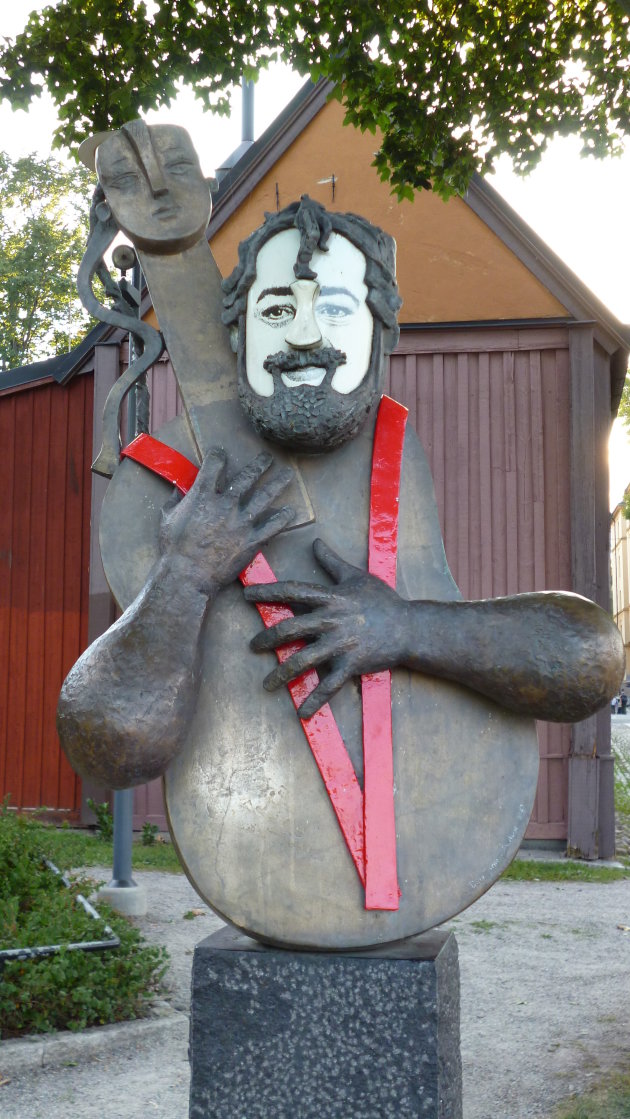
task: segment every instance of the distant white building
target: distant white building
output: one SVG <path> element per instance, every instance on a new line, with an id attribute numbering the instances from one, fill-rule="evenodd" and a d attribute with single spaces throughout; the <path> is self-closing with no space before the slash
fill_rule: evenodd
<path id="1" fill-rule="evenodd" d="M 622 501 L 615 508 L 611 515 L 611 538 L 610 545 L 612 588 L 612 601 L 613 617 L 623 637 L 626 656 L 626 683 L 630 683 L 630 521 L 626 518 Z M 630 484 L 625 489 L 624 497 L 630 496 Z"/>

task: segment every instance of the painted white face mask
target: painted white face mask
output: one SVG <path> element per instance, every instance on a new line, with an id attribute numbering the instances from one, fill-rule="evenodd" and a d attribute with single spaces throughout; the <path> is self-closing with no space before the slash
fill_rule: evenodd
<path id="1" fill-rule="evenodd" d="M 256 277 L 248 294 L 245 339 L 245 362 L 247 379 L 253 392 L 262 397 L 271 397 L 274 391 L 274 374 L 265 367 L 266 362 L 274 368 L 286 388 L 321 385 L 330 366 L 325 357 L 335 350 L 344 360 L 335 359 L 336 367 L 330 383 L 331 389 L 342 395 L 352 393 L 364 380 L 370 364 L 373 335 L 373 319 L 366 302 L 368 291 L 364 280 L 366 261 L 363 253 L 341 234 L 332 233 L 327 252 L 314 251 L 309 267 L 316 273 L 316 280 L 296 280 L 293 268 L 300 246 L 300 235 L 296 228 L 280 232 L 263 245 L 258 255 Z M 287 355 L 274 362 L 274 355 Z"/>

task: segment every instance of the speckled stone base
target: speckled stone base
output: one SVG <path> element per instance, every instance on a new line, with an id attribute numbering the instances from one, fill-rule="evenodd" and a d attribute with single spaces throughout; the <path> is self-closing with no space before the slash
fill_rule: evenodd
<path id="1" fill-rule="evenodd" d="M 196 949 L 193 964 L 190 1051 L 192 1073 L 189 1119 L 462 1119 L 461 1068 L 459 1037 L 459 976 L 457 946 L 453 934 L 433 932 L 384 949 L 346 953 L 310 953 L 268 948 L 227 928 L 205 939 Z"/>

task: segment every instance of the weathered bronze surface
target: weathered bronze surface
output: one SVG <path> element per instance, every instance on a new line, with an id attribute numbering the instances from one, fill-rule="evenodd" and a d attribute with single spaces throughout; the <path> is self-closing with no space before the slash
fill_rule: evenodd
<path id="1" fill-rule="evenodd" d="M 137 243 L 187 412 L 157 435 L 192 459 L 205 456 L 199 478 L 182 502 L 170 500 L 170 486 L 127 459 L 116 471 L 103 506 L 100 543 L 108 581 L 125 614 L 83 657 L 68 676 L 59 705 L 59 732 L 76 769 L 115 786 L 139 783 L 164 771 L 171 832 L 192 882 L 219 913 L 252 936 L 282 944 L 332 948 L 388 943 L 424 930 L 463 909 L 492 884 L 514 855 L 528 822 L 536 786 L 538 755 L 533 717 L 574 720 L 597 710 L 616 691 L 623 667 L 621 636 L 603 610 L 575 595 L 541 594 L 463 604 L 446 563 L 428 467 L 416 435 L 407 428 L 403 456 L 396 592 L 366 573 L 374 392 L 382 373 L 381 350 L 395 338 L 392 244 L 377 230 L 360 245 L 315 206 L 296 204 L 241 249 L 241 267 L 227 282 L 226 317 L 237 341 L 242 408 L 236 396 L 236 372 L 219 320 L 218 275 L 205 241 L 187 242 L 197 218 L 172 217 L 177 236 L 159 241 L 152 204 L 170 190 L 165 133 L 155 141 L 138 127 L 132 139 L 117 134 L 105 181 L 125 143 L 124 176 L 136 159 L 137 209 L 115 192 L 128 188 L 104 181 L 111 209 Z M 357 774 L 362 780 L 360 674 L 393 668 L 394 785 L 400 906 L 396 911 L 366 911 L 359 880 L 284 684 L 311 665 L 322 670 L 322 682 L 303 714 L 328 699 Z M 299 616 L 262 636 L 256 610 L 234 580 L 261 546 L 280 583 L 277 589 L 248 590 L 248 598 L 292 602 Z M 293 454 L 291 404 L 322 385 L 326 453 Z M 268 375 L 283 380 L 281 428 L 271 464 L 251 423 L 250 396 L 273 400 Z M 338 397 L 360 395 L 373 376 L 362 424 L 352 424 L 343 442 L 326 434 Z M 317 354 L 354 313 L 369 326 L 369 347 L 361 331 L 350 331 L 334 370 Z M 296 262 L 293 272 L 264 284 L 256 273 L 257 252 L 271 269 L 280 258 Z M 288 638 L 306 638 L 307 647 L 278 669 L 271 647 Z M 333 293 L 336 302 L 328 317 L 314 318 L 314 308 Z M 290 357 L 263 361 L 267 331 L 275 331 L 273 352 Z M 336 285 L 324 278 L 337 252 L 343 275 Z M 381 273 L 371 265 L 369 238 L 381 248 Z M 365 279 L 352 279 L 358 250 L 366 258 Z M 266 407 L 264 432 L 275 432 L 273 410 Z M 289 484 L 286 465 L 297 471 Z"/>

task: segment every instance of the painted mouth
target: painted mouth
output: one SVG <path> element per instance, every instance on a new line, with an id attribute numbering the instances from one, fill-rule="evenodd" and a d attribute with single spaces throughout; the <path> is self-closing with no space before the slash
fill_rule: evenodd
<path id="1" fill-rule="evenodd" d="M 290 388 L 302 385 L 319 386 L 325 378 L 327 371 L 326 367 L 316 366 L 307 366 L 306 368 L 289 371 L 281 373 L 281 380 L 286 387 Z"/>
<path id="2" fill-rule="evenodd" d="M 347 361 L 346 354 L 332 347 L 323 347 L 306 351 L 282 351 L 269 356 L 263 363 L 263 368 L 273 376 L 280 379 L 284 386 L 291 389 L 302 386 L 319 387 L 327 376 L 331 378 L 339 365 Z"/>

